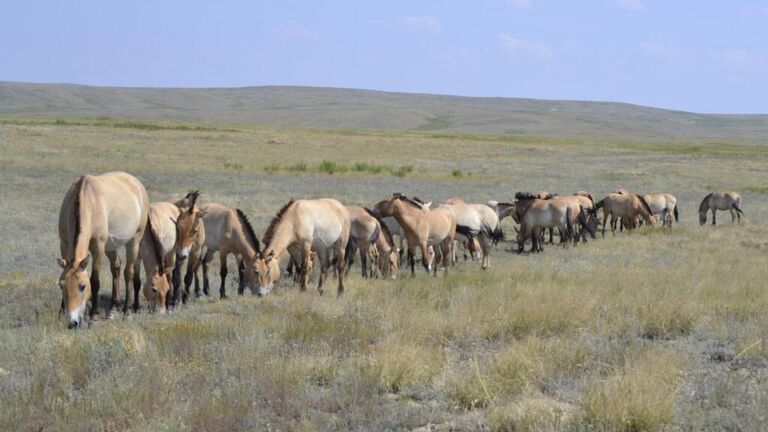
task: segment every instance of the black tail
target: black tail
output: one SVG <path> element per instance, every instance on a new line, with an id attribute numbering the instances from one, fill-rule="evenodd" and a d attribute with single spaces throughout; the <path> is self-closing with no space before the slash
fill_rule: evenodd
<path id="1" fill-rule="evenodd" d="M 736 203 L 732 204 L 733 209 L 735 209 L 739 214 L 743 216 L 744 214 L 744 212 L 740 209 Z"/>
<path id="2" fill-rule="evenodd" d="M 579 214 L 578 219 L 578 221 L 582 229 L 584 229 L 589 233 L 592 238 L 595 238 L 595 234 L 594 230 L 591 229 L 588 224 L 587 218 L 582 210 Z"/>
<path id="3" fill-rule="evenodd" d="M 494 245 L 498 244 L 500 242 L 505 240 L 505 237 L 500 225 L 497 225 L 494 229 L 490 231 L 489 236 L 489 237 Z"/>
<path id="4" fill-rule="evenodd" d="M 595 211 L 596 211 L 604 206 L 604 200 L 606 199 L 603 199 L 596 203 L 594 207 Z"/>
<path id="5" fill-rule="evenodd" d="M 566 210 L 566 222 L 567 236 L 567 240 L 569 240 L 573 238 L 573 227 L 571 221 L 571 209 L 569 206 Z"/>
<path id="6" fill-rule="evenodd" d="M 354 237 L 350 235 L 345 250 L 345 265 L 349 265 L 350 261 L 352 258 L 353 253 L 357 243 L 357 239 Z"/>
<path id="7" fill-rule="evenodd" d="M 679 217 L 678 208 L 676 204 L 673 211 L 675 222 L 679 222 Z"/>
<path id="8" fill-rule="evenodd" d="M 463 235 L 470 241 L 472 241 L 477 234 L 477 232 L 473 230 L 466 226 L 456 224 L 456 233 L 462 234 Z"/>

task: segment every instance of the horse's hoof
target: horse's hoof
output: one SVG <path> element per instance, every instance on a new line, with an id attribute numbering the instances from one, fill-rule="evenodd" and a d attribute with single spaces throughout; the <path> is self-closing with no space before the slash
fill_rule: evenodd
<path id="1" fill-rule="evenodd" d="M 114 320 L 117 316 L 117 312 L 115 310 L 111 310 L 107 318 L 109 320 Z"/>

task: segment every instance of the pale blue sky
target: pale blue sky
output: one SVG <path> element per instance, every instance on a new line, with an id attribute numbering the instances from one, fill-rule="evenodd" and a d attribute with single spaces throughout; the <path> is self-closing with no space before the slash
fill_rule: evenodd
<path id="1" fill-rule="evenodd" d="M 89 1 L 21 0 L 4 2 L 0 16 L 0 80 L 130 86 L 225 87 L 261 85 L 312 85 L 445 94 L 618 101 L 700 112 L 768 113 L 768 1 L 618 0 L 551 1 L 543 0 L 459 0 L 315 1 L 283 0 L 275 2 L 234 0 L 200 2 L 173 0 Z"/>

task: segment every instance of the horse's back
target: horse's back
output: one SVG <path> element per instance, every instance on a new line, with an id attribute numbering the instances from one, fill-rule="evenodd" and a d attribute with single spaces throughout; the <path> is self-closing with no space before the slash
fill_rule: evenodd
<path id="1" fill-rule="evenodd" d="M 293 219 L 294 229 L 299 238 L 304 237 L 319 246 L 324 245 L 328 247 L 340 241 L 345 241 L 350 229 L 350 215 L 346 208 L 338 201 L 334 199 L 317 199 L 315 200 L 297 200 L 290 210 Z"/>
<path id="2" fill-rule="evenodd" d="M 93 236 L 106 241 L 106 250 L 113 250 L 123 245 L 132 239 L 139 233 L 143 232 L 149 212 L 149 200 L 146 190 L 141 182 L 130 174 L 123 172 L 110 172 L 95 176 L 87 175 L 83 177 L 81 188 L 81 215 L 90 212 Z M 90 209 L 82 210 L 82 205 L 90 205 Z"/>
<path id="3" fill-rule="evenodd" d="M 227 229 L 231 224 L 232 213 L 230 208 L 214 203 L 207 203 L 200 206 L 200 210 L 203 214 L 203 220 L 205 232 L 205 245 L 208 249 L 215 250 L 219 250 L 224 239 L 227 233 Z"/>
<path id="4" fill-rule="evenodd" d="M 168 202 L 156 202 L 150 204 L 150 212 L 149 217 L 156 235 L 164 254 L 167 254 L 175 248 L 177 240 L 177 232 L 176 227 L 173 221 L 178 219 L 180 212 L 179 208 L 175 204 Z"/>

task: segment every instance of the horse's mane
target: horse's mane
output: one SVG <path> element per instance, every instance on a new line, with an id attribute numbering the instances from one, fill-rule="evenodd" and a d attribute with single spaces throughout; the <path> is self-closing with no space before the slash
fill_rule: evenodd
<path id="1" fill-rule="evenodd" d="M 701 212 L 706 211 L 705 206 L 705 204 L 714 193 L 713 191 L 706 196 L 705 197 L 702 201 L 699 208 L 699 212 Z"/>
<path id="2" fill-rule="evenodd" d="M 159 272 L 162 274 L 165 270 L 165 265 L 163 255 L 161 251 L 159 242 L 157 234 L 151 222 L 151 219 L 148 215 L 147 222 L 147 228 L 150 234 L 150 241 L 153 252 L 154 252 L 158 267 Z"/>
<path id="3" fill-rule="evenodd" d="M 416 202 L 420 204 L 425 204 L 426 202 L 422 199 L 418 197 L 414 196 L 411 199 Z"/>
<path id="4" fill-rule="evenodd" d="M 418 209 L 424 209 L 422 205 L 423 203 L 418 202 L 413 199 L 411 199 L 404 195 L 400 193 L 395 193 L 393 197 L 403 201 Z"/>
<path id="5" fill-rule="evenodd" d="M 515 195 L 515 199 L 518 200 L 530 200 L 537 199 L 537 196 L 529 192 L 517 192 Z"/>
<path id="6" fill-rule="evenodd" d="M 238 208 L 235 209 L 241 225 L 244 229 L 244 232 L 247 240 L 256 253 L 260 253 L 260 244 L 258 239 L 255 234 L 252 226 L 249 220 L 242 210 Z"/>
<path id="7" fill-rule="evenodd" d="M 649 205 L 643 196 L 638 194 L 635 194 L 635 195 L 640 201 L 645 209 L 648 213 L 649 215 L 653 215 L 653 211 L 651 209 Z"/>
<path id="8" fill-rule="evenodd" d="M 265 233 L 263 240 L 265 245 L 270 244 L 277 228 L 277 227 L 287 209 L 296 201 L 292 199 L 281 208 L 276 214 L 271 221 L 269 226 Z"/>
<path id="9" fill-rule="evenodd" d="M 81 198 L 80 198 L 84 176 L 80 176 L 73 185 L 74 187 L 73 211 L 75 228 L 74 231 L 74 239 L 72 245 L 73 251 L 77 249 L 77 242 L 81 229 L 81 223 L 80 218 L 81 214 L 80 209 L 81 202 Z"/>
<path id="10" fill-rule="evenodd" d="M 394 241 L 391 233 L 388 228 L 386 224 L 369 209 L 367 207 L 363 207 L 367 214 L 374 218 L 378 221 L 381 228 L 381 231 L 384 235 L 386 241 L 390 247 L 394 246 Z"/>

